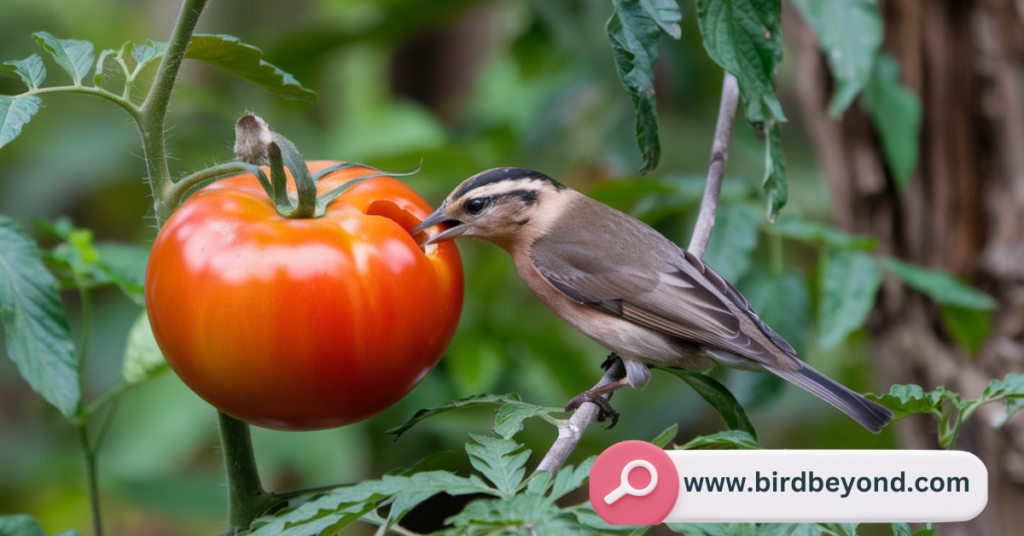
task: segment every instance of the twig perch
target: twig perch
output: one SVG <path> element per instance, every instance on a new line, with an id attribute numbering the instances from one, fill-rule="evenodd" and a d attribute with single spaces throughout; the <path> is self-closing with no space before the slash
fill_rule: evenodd
<path id="1" fill-rule="evenodd" d="M 736 79 L 730 73 L 725 73 L 720 106 L 706 184 L 697 221 L 688 250 L 699 258 L 703 256 L 714 227 L 718 203 L 728 155 L 728 146 L 739 99 L 739 91 Z M 600 410 L 597 405 L 591 402 L 585 402 L 580 406 L 569 420 L 569 424 L 559 428 L 559 436 L 538 466 L 537 471 L 548 471 L 553 475 L 561 468 L 582 437 L 587 428 L 597 419 Z M 602 379 L 595 385 L 594 389 L 621 379 L 625 374 L 624 365 L 618 360 L 610 366 Z"/>

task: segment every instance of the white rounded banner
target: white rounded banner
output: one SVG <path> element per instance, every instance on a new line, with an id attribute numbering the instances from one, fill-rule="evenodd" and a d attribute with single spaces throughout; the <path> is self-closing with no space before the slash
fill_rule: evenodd
<path id="1" fill-rule="evenodd" d="M 665 522 L 947 522 L 968 520 L 978 515 L 986 505 L 988 493 L 988 475 L 984 464 L 973 454 L 961 451 L 879 450 L 732 450 L 728 451 L 666 451 L 679 472 L 679 495 Z"/>

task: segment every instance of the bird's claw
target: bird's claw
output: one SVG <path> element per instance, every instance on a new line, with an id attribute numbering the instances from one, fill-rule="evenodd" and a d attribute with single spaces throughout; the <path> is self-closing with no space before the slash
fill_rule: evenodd
<path id="1" fill-rule="evenodd" d="M 616 425 L 620 414 L 612 408 L 609 401 L 601 395 L 597 395 L 589 390 L 574 397 L 566 404 L 565 409 L 568 412 L 572 412 L 578 409 L 584 403 L 589 402 L 595 404 L 599 409 L 597 421 L 602 422 L 610 418 L 610 423 L 605 429 L 611 429 Z"/>
<path id="2" fill-rule="evenodd" d="M 621 359 L 619 355 L 615 352 L 611 352 L 606 358 L 602 364 L 600 365 L 602 369 L 607 370 L 613 365 L 616 361 Z"/>

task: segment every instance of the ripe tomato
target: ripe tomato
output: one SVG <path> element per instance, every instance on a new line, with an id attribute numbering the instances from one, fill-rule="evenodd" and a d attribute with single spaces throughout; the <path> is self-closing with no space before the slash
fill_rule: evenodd
<path id="1" fill-rule="evenodd" d="M 287 220 L 278 214 L 253 174 L 219 180 L 191 196 L 167 222 L 155 240 L 146 274 L 145 291 L 148 314 L 157 342 L 174 371 L 192 390 L 221 411 L 254 425 L 283 430 L 311 430 L 340 426 L 368 418 L 402 399 L 437 363 L 453 337 L 463 302 L 463 275 L 459 253 L 451 241 L 421 250 L 408 232 L 432 211 L 429 205 L 411 189 L 393 178 L 379 177 L 355 185 L 333 203 L 322 218 Z M 321 194 L 371 171 L 363 167 L 338 170 L 319 181 Z M 311 173 L 338 162 L 308 162 Z"/>

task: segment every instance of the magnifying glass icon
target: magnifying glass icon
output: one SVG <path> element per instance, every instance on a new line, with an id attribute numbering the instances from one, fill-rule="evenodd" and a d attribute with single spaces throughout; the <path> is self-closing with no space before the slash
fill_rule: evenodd
<path id="1" fill-rule="evenodd" d="M 621 473 L 620 486 L 610 493 L 604 499 L 605 503 L 611 505 L 626 495 L 641 497 L 648 495 L 654 490 L 658 482 L 658 474 L 653 464 L 641 459 L 637 459 L 627 464 L 623 469 Z M 651 481 L 645 488 L 638 490 L 632 487 L 628 480 L 630 472 L 636 467 L 642 467 L 648 470 L 651 476 Z"/>

